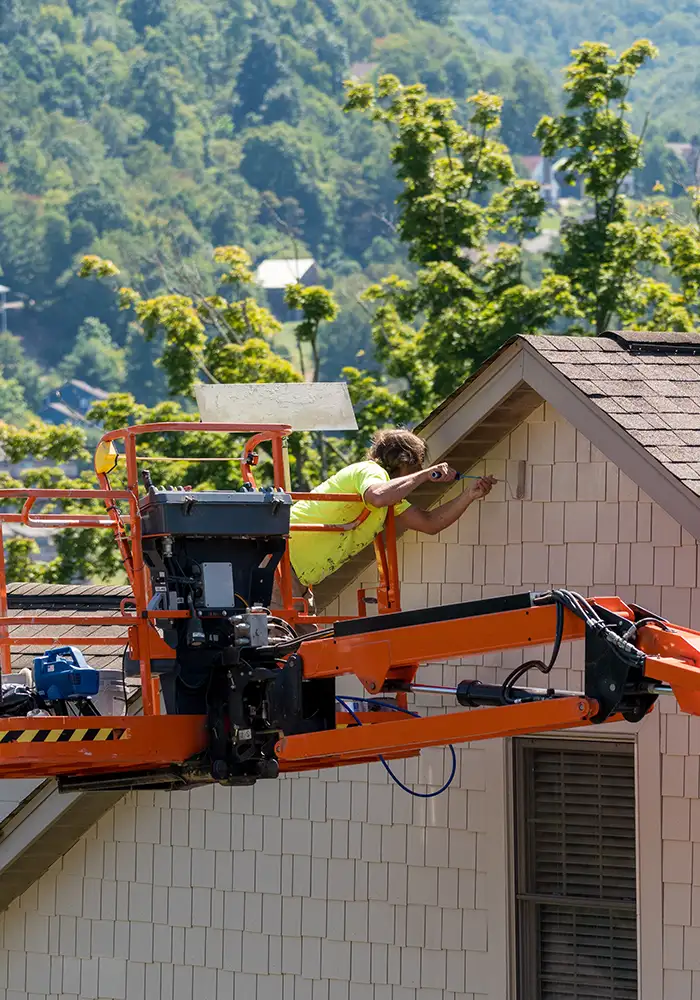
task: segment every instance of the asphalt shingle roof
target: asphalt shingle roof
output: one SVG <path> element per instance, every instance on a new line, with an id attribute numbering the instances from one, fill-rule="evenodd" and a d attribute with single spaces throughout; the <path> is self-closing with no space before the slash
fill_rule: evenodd
<path id="1" fill-rule="evenodd" d="M 121 668 L 123 652 L 126 642 L 124 626 L 115 627 L 112 631 L 108 626 L 41 625 L 41 619 L 48 616 L 63 615 L 86 618 L 119 616 L 118 601 L 132 593 L 129 587 L 13 583 L 8 585 L 8 616 L 31 616 L 38 621 L 32 625 L 10 626 L 10 634 L 17 637 L 24 636 L 31 637 L 48 636 L 57 638 L 55 645 L 63 644 L 62 636 L 72 635 L 91 665 L 98 668 Z M 12 669 L 16 670 L 26 667 L 32 669 L 34 657 L 44 652 L 50 647 L 34 644 L 12 648 Z M 120 634 L 125 637 L 117 639 L 113 645 L 90 645 L 90 636 Z"/>
<path id="2" fill-rule="evenodd" d="M 700 334 L 610 332 L 600 337 L 528 336 L 523 338 L 539 353 L 664 466 L 695 494 L 700 495 Z"/>

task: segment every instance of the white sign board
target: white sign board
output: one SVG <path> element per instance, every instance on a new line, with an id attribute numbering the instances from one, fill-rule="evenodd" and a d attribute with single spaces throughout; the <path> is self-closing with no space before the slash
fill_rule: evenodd
<path id="1" fill-rule="evenodd" d="M 346 383 L 256 383 L 234 384 L 204 384 L 194 387 L 201 421 L 209 423 L 235 423 L 247 425 L 272 424 L 290 425 L 294 431 L 345 431 L 358 429 Z"/>

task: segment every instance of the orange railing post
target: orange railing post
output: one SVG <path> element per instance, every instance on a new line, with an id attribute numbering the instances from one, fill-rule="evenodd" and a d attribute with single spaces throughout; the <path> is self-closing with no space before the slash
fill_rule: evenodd
<path id="1" fill-rule="evenodd" d="M 385 554 L 387 562 L 387 601 L 390 611 L 400 611 L 400 588 L 398 562 L 398 553 L 396 535 L 396 524 L 394 508 L 390 506 L 385 524 L 385 534 L 386 538 L 385 549 Z"/>
<path id="2" fill-rule="evenodd" d="M 4 540 L 2 528 L 2 524 L 0 522 L 0 614 L 3 618 L 7 617 L 8 608 L 7 593 L 7 586 L 5 570 L 4 547 Z M 3 675 L 11 673 L 11 650 L 8 644 L 0 646 L 0 662 Z M 0 637 L 5 638 L 9 636 L 9 629 L 7 625 L 3 625 L 0 629 Z"/>

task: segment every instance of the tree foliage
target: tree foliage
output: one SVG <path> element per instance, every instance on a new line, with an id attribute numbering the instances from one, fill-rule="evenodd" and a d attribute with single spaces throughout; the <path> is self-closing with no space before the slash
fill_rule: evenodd
<path id="1" fill-rule="evenodd" d="M 407 0 L 389 0 L 380 6 L 339 0 L 283 6 L 267 0 L 252 5 L 242 0 L 164 0 L 39 4 L 18 0 L 3 5 L 0 45 L 0 226 L 3 234 L 2 279 L 27 306 L 12 316 L 14 330 L 51 372 L 74 350 L 77 331 L 88 316 L 106 324 L 117 349 L 127 347 L 128 319 L 105 288 L 76 283 L 73 262 L 87 254 L 116 262 L 127 284 L 139 288 L 145 301 L 168 290 L 170 263 L 199 263 L 208 295 L 218 291 L 210 247 L 245 243 L 256 261 L 267 255 L 292 255 L 294 238 L 305 254 L 339 269 L 361 266 L 364 251 L 374 238 L 388 235 L 383 221 L 392 175 L 381 138 L 341 115 L 342 82 L 355 62 L 382 63 L 384 39 L 403 50 L 404 68 L 414 76 L 424 67 L 441 87 L 460 77 L 455 67 L 473 65 L 472 49 L 458 36 L 422 19 Z M 140 370 L 130 371 L 130 384 L 139 398 L 156 403 L 154 372 L 145 353 Z M 275 198 L 295 220 L 295 238 L 268 211 Z M 425 27 L 430 37 L 418 51 L 414 41 Z M 446 61 L 454 68 L 446 76 L 441 69 Z"/>
<path id="2" fill-rule="evenodd" d="M 517 178 L 508 150 L 497 137 L 502 103 L 498 96 L 480 92 L 469 99 L 471 111 L 467 125 L 458 122 L 454 101 L 429 97 L 423 85 L 404 86 L 393 77 L 381 77 L 376 89 L 368 83 L 349 87 L 346 111 L 357 111 L 390 128 L 394 137 L 391 154 L 402 188 L 397 200 L 400 212 L 397 229 L 419 271 L 413 281 L 390 276 L 368 290 L 365 297 L 375 303 L 374 336 L 377 355 L 391 376 L 407 378 L 412 405 L 422 414 L 434 400 L 447 394 L 468 374 L 472 365 L 482 361 L 514 333 L 538 332 L 550 326 L 558 317 L 577 314 L 567 279 L 546 270 L 538 287 L 528 287 L 523 280 L 523 240 L 536 232 L 545 207 L 537 183 Z M 488 240 L 499 235 L 510 240 L 490 250 Z"/>
<path id="3" fill-rule="evenodd" d="M 629 326 L 651 323 L 656 328 L 687 329 L 694 323 L 687 310 L 694 307 L 696 289 L 684 280 L 680 297 L 672 287 L 684 268 L 685 255 L 674 252 L 674 246 L 696 247 L 697 229 L 682 223 L 660 222 L 667 213 L 665 206 L 643 204 L 635 207 L 624 193 L 625 183 L 642 163 L 642 138 L 630 127 L 628 93 L 637 72 L 658 53 L 651 43 L 642 39 L 618 56 L 604 43 L 586 43 L 573 52 L 574 59 L 567 70 L 564 88 L 568 98 L 564 112 L 556 117 L 544 117 L 535 130 L 545 156 L 564 155 L 560 171 L 568 178 L 582 177 L 589 213 L 562 228 L 560 250 L 549 258 L 557 274 L 568 279 L 583 321 L 579 329 L 601 334 L 614 322 Z"/>
<path id="4" fill-rule="evenodd" d="M 125 351 L 117 346 L 111 338 L 109 327 L 94 317 L 88 317 L 81 323 L 73 348 L 65 357 L 59 367 L 60 374 L 66 378 L 79 377 L 88 382 L 109 391 L 116 391 L 123 385 L 126 375 Z"/>

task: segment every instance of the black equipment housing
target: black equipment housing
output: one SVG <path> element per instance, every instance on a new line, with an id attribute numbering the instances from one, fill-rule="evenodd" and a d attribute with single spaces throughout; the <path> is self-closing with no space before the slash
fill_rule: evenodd
<path id="1" fill-rule="evenodd" d="M 159 674 L 167 713 L 208 715 L 211 775 L 221 783 L 246 784 L 262 777 L 275 777 L 279 771 L 274 748 L 280 734 L 335 727 L 334 683 L 303 681 L 300 657 L 291 657 L 282 668 L 268 634 L 275 571 L 283 555 L 290 526 L 291 497 L 283 491 L 271 488 L 202 492 L 152 486 L 149 474 L 143 474 L 147 492 L 140 502 L 143 554 L 151 574 L 154 597 L 150 607 L 162 610 L 190 610 L 190 618 L 162 620 L 164 639 L 173 651 L 173 659 L 153 662 L 152 671 Z M 296 637 L 292 629 L 281 622 L 282 637 L 288 641 Z M 127 659 L 124 666 L 129 674 L 138 674 L 138 664 Z M 241 640 L 239 630 L 258 629 L 253 637 Z"/>

